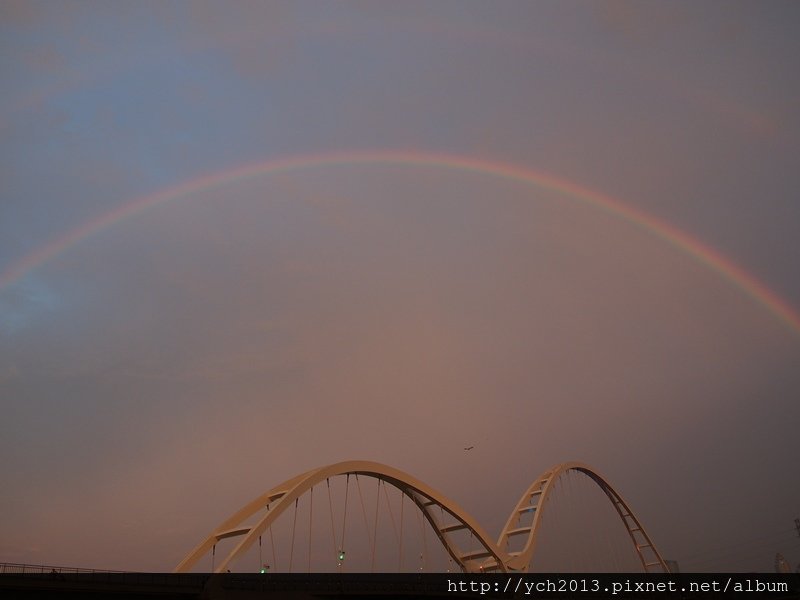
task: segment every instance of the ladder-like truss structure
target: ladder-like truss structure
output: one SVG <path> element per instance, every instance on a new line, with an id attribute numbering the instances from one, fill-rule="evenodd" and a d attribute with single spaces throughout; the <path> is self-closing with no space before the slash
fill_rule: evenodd
<path id="1" fill-rule="evenodd" d="M 241 537 L 238 543 L 216 566 L 215 572 L 224 572 L 257 541 L 279 516 L 296 503 L 297 499 L 317 485 L 335 476 L 350 475 L 371 477 L 393 486 L 413 502 L 430 525 L 451 558 L 464 572 L 527 572 L 531 565 L 547 501 L 559 477 L 573 470 L 585 474 L 605 493 L 625 526 L 643 567 L 646 572 L 668 572 L 668 567 L 629 506 L 604 478 L 588 465 L 575 462 L 562 463 L 548 470 L 531 484 L 513 510 L 496 544 L 479 523 L 453 501 L 411 475 L 389 466 L 369 461 L 346 461 L 314 469 L 290 479 L 259 496 L 225 520 L 179 563 L 174 572 L 188 572 L 224 538 Z M 478 548 L 464 548 L 455 532 L 470 533 L 470 540 L 477 541 Z M 521 550 L 511 551 L 511 540 L 525 535 Z M 267 512 L 251 525 L 243 524 L 263 511 L 266 506 Z"/>

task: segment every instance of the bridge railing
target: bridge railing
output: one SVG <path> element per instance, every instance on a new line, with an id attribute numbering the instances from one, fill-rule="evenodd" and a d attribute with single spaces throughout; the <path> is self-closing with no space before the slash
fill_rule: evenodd
<path id="1" fill-rule="evenodd" d="M 204 587 L 208 578 L 206 574 L 188 574 L 154 573 L 46 565 L 0 562 L 0 597 L 4 597 L 4 590 L 33 589 L 66 591 L 76 594 L 86 590 L 105 589 L 111 595 L 122 593 L 145 597 L 167 594 L 186 594 L 190 597 L 196 597 Z"/>
<path id="2" fill-rule="evenodd" d="M 121 571 L 60 566 L 46 565 L 39 565 L 16 563 L 0 562 L 0 573 L 15 574 L 44 574 L 48 573 L 55 574 L 78 573 L 126 573 L 125 571 Z"/>

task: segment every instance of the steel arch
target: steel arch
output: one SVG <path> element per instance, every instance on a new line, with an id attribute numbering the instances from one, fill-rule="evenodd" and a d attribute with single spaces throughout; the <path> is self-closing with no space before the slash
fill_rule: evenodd
<path id="1" fill-rule="evenodd" d="M 627 503 L 600 474 L 588 465 L 578 462 L 565 462 L 557 465 L 546 471 L 529 486 L 512 512 L 498 539 L 498 553 L 505 558 L 505 571 L 528 571 L 536 548 L 536 541 L 541 528 L 542 515 L 555 483 L 560 476 L 570 471 L 580 472 L 591 478 L 608 497 L 625 526 L 642 565 L 645 571 L 669 572 L 668 567 L 638 519 L 633 513 Z M 521 551 L 508 553 L 509 540 L 512 536 L 528 534 L 525 545 Z M 519 527 L 523 516 L 533 511 L 533 519 L 529 525 Z M 485 569 L 495 569 L 496 565 L 490 561 L 485 564 Z"/>
<path id="2" fill-rule="evenodd" d="M 369 461 L 346 461 L 308 471 L 288 480 L 264 493 L 240 509 L 224 521 L 175 568 L 175 572 L 188 572 L 218 541 L 229 537 L 244 536 L 241 540 L 217 566 L 214 572 L 224 572 L 229 564 L 245 552 L 258 538 L 296 499 L 316 485 L 332 477 L 342 475 L 363 475 L 381 480 L 394 486 L 411 499 L 420 510 L 454 561 L 465 571 L 478 571 L 485 560 L 493 560 L 503 570 L 503 557 L 499 556 L 492 540 L 479 524 L 454 502 L 429 486 L 410 475 L 392 467 Z M 468 530 L 484 549 L 466 553 L 457 544 L 452 533 L 461 530 Z M 263 509 L 270 504 L 268 512 L 253 526 L 243 525 L 244 521 Z M 444 524 L 434 511 L 438 507 L 455 520 Z"/>
<path id="3" fill-rule="evenodd" d="M 526 572 L 532 561 L 545 507 L 557 479 L 571 470 L 586 474 L 608 497 L 626 528 L 645 571 L 669 572 L 668 567 L 628 504 L 597 471 L 585 464 L 577 462 L 561 463 L 546 471 L 530 485 L 515 507 L 495 544 L 479 524 L 457 504 L 439 492 L 408 474 L 392 467 L 371 461 L 346 461 L 311 470 L 294 477 L 260 495 L 221 523 L 175 567 L 175 572 L 187 572 L 219 541 L 226 538 L 244 536 L 216 568 L 214 572 L 222 572 L 249 548 L 295 500 L 318 484 L 334 476 L 347 475 L 364 475 L 391 484 L 412 500 L 424 516 L 449 554 L 462 570 L 469 572 L 483 571 Z M 476 551 L 463 551 L 451 533 L 464 530 L 469 531 L 483 548 Z M 528 536 L 522 551 L 508 552 L 509 538 L 524 534 Z M 266 507 L 269 511 L 252 526 L 242 523 Z M 454 520 L 444 524 L 437 514 L 437 508 Z M 534 513 L 529 524 L 520 526 L 524 516 Z"/>

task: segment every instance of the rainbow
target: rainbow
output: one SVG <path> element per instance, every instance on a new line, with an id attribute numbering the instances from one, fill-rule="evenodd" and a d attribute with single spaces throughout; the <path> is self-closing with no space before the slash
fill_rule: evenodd
<path id="1" fill-rule="evenodd" d="M 225 185 L 239 180 L 316 167 L 376 164 L 442 168 L 477 173 L 531 185 L 577 200 L 622 219 L 653 234 L 706 266 L 734 285 L 767 310 L 796 333 L 800 335 L 800 316 L 794 308 L 759 280 L 713 249 L 674 227 L 618 200 L 563 179 L 518 166 L 451 154 L 427 153 L 400 151 L 366 151 L 310 155 L 281 158 L 248 164 L 219 172 L 208 174 L 130 201 L 121 206 L 75 228 L 16 261 L 0 274 L 0 291 L 85 238 L 102 229 L 118 223 L 131 216 L 166 202 Z"/>

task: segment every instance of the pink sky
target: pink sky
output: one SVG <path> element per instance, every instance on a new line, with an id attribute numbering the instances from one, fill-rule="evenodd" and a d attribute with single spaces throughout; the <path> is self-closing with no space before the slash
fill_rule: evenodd
<path id="1" fill-rule="evenodd" d="M 800 489 L 790 474 L 798 450 L 800 337 L 786 320 L 800 308 L 798 170 L 796 6 L 775 4 L 769 12 L 748 4 L 577 3 L 521 4 L 267 3 L 222 9 L 216 3 L 148 3 L 112 10 L 102 4 L 3 3 L 0 13 L 3 83 L 0 96 L 0 394 L 4 492 L 0 496 L 0 561 L 141 570 L 170 570 L 217 522 L 266 489 L 308 468 L 346 459 L 375 460 L 409 472 L 456 500 L 495 534 L 525 487 L 551 464 L 576 459 L 597 466 L 632 504 L 664 554 L 688 570 L 772 570 L 776 551 L 800 563 L 796 534 Z M 651 227 L 531 182 L 428 164 L 320 164 L 197 187 L 119 219 L 136 199 L 156 198 L 206 176 L 291 157 L 358 152 L 448 155 L 541 173 L 614 199 L 672 235 L 699 244 L 688 254 Z"/>

